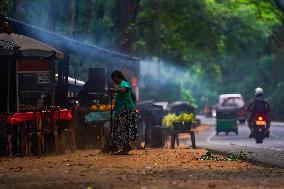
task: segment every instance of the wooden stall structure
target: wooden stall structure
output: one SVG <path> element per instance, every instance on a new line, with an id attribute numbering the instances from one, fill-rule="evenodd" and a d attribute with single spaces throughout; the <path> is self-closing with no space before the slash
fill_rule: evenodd
<path id="1" fill-rule="evenodd" d="M 63 53 L 49 46 L 31 38 L 25 36 L 12 33 L 11 34 L 1 33 L 0 36 L 0 40 L 2 44 L 2 52 L 0 56 L 1 75 L 2 79 L 1 85 L 0 96 L 6 100 L 1 100 L 0 107 L 1 112 L 6 112 L 11 113 L 28 111 L 33 109 L 55 105 L 55 60 L 59 60 L 64 58 Z M 4 50 L 8 45 L 10 48 L 10 52 Z"/>
<path id="2" fill-rule="evenodd" d="M 122 70 L 123 72 L 131 83 L 137 97 L 139 94 L 138 84 L 140 67 L 140 59 L 134 57 L 109 50 L 98 47 L 94 45 L 84 43 L 56 33 L 10 18 L 4 17 L 3 20 L 9 23 L 15 32 L 28 36 L 41 41 L 59 50 L 64 53 L 64 58 L 59 60 L 57 71 L 58 77 L 58 84 L 56 90 L 56 96 L 55 98 L 56 104 L 62 107 L 69 107 L 68 99 L 69 83 L 68 83 L 70 55 L 86 58 L 90 60 L 95 64 L 101 65 L 99 67 L 105 70 L 104 74 L 99 74 L 94 70 L 99 70 L 98 68 L 93 70 L 93 74 L 89 74 L 92 87 L 96 88 L 96 90 L 86 90 L 90 98 L 90 93 L 105 93 L 104 88 L 110 83 L 112 83 L 110 76 L 113 71 L 117 69 Z M 81 122 L 75 125 L 76 129 L 76 134 L 80 133 L 81 128 L 88 128 L 88 124 L 85 122 Z M 87 138 L 88 130 L 82 129 L 82 136 L 78 138 Z M 89 125 L 94 130 L 93 128 L 99 128 L 100 123 L 96 122 Z M 88 111 L 83 111 L 82 117 L 88 113 Z M 94 133 L 91 137 L 97 138 Z M 88 82 L 86 82 L 84 87 L 88 86 Z M 99 91 L 95 91 L 99 89 Z"/>
<path id="3" fill-rule="evenodd" d="M 55 61 L 64 59 L 64 54 L 61 52 L 41 42 L 26 36 L 8 32 L 2 32 L 0 35 L 0 76 L 1 80 L 0 85 L 0 142 L 0 155 L 26 155 L 47 153 L 56 152 L 64 152 L 67 145 L 70 150 L 74 150 L 74 130 L 72 126 L 72 116 L 70 111 L 55 106 L 55 88 L 56 84 L 55 75 Z"/>
<path id="4" fill-rule="evenodd" d="M 50 31 L 7 17 L 3 17 L 2 20 L 9 23 L 12 28 L 14 32 L 37 39 L 59 50 L 64 53 L 64 58 L 60 60 L 57 68 L 58 72 L 58 80 L 57 95 L 56 100 L 58 105 L 62 107 L 68 107 L 68 86 L 69 67 L 70 55 L 74 55 L 91 59 L 95 63 L 99 63 L 102 67 L 106 69 L 106 73 L 107 79 L 106 83 L 110 83 L 110 74 L 116 69 L 122 70 L 130 81 L 131 81 L 135 92 L 139 94 L 138 86 L 140 66 L 140 59 L 132 56 L 113 51 L 96 46 L 91 44 L 87 44 L 62 35 L 60 35 L 54 32 Z"/>

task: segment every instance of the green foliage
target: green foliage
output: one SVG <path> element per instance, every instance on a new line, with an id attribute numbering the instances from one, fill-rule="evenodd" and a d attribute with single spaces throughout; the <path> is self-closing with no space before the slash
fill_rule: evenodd
<path id="1" fill-rule="evenodd" d="M 176 121 L 177 121 L 177 116 L 175 114 L 171 113 L 172 114 L 167 114 L 167 115 L 163 117 L 162 123 L 165 127 L 170 128 L 172 128 L 172 123 Z"/>
<path id="2" fill-rule="evenodd" d="M 181 98 L 189 101 L 194 104 L 198 104 L 199 107 L 216 103 L 218 95 L 225 92 L 232 93 L 242 93 L 247 99 L 251 97 L 253 93 L 253 89 L 258 86 L 268 85 L 267 82 L 275 81 L 270 77 L 272 74 L 270 66 L 272 61 L 265 53 L 266 44 L 270 39 L 274 28 L 280 24 L 281 16 L 280 12 L 272 6 L 269 2 L 249 0 L 194 0 L 189 2 L 185 0 L 177 1 L 164 0 L 163 3 L 163 9 L 161 19 L 161 28 L 160 35 L 162 42 L 162 47 L 163 59 L 169 62 L 183 66 L 191 76 L 190 80 L 179 81 L 182 85 L 181 94 Z M 143 56 L 157 55 L 157 38 L 156 6 L 154 2 L 144 0 L 141 4 L 141 9 L 138 19 L 138 23 L 145 23 L 136 25 L 137 33 L 135 46 L 138 53 Z"/>
<path id="3" fill-rule="evenodd" d="M 245 160 L 246 158 L 246 154 L 241 150 L 239 154 L 240 155 L 228 155 L 224 157 L 216 156 L 214 156 L 212 151 L 210 150 L 209 149 L 206 153 L 206 154 L 203 155 L 199 158 L 195 158 L 198 160 L 203 160 L 220 161 L 234 161 Z"/>
<path id="4" fill-rule="evenodd" d="M 181 90 L 181 97 L 180 95 L 181 100 L 185 101 L 190 102 L 190 104 L 196 108 L 197 106 L 196 102 L 192 95 L 192 91 L 191 90 L 184 87 L 182 87 Z"/>
<path id="5" fill-rule="evenodd" d="M 181 113 L 182 114 L 178 115 L 177 121 L 184 122 L 188 122 L 186 123 L 190 122 L 194 122 L 194 118 L 193 114 Z"/>
<path id="6" fill-rule="evenodd" d="M 137 18 L 126 27 L 127 31 L 133 33 L 132 39 L 134 50 L 134 55 L 149 59 L 160 56 L 161 62 L 167 62 L 173 67 L 177 67 L 190 76 L 180 77 L 180 72 L 174 74 L 169 72 L 169 69 L 162 70 L 158 78 L 154 78 L 150 69 L 141 75 L 141 89 L 140 94 L 143 99 L 152 99 L 160 101 L 186 100 L 200 107 L 217 103 L 217 96 L 222 93 L 241 93 L 247 100 L 252 97 L 254 88 L 261 86 L 269 96 L 274 114 L 281 118 L 283 110 L 279 105 L 284 103 L 283 99 L 284 67 L 283 61 L 284 39 L 283 10 L 275 5 L 275 1 L 245 0 L 163 0 L 161 13 L 157 11 L 157 1 L 141 0 Z M 101 46 L 106 48 L 115 49 L 117 44 L 115 43 L 116 1 L 90 0 L 79 0 L 77 4 L 74 38 Z M 42 27 L 46 27 L 48 15 L 50 0 L 32 0 L 18 1 L 16 13 L 13 8 L 15 1 L 8 0 L 8 12 L 11 17 L 15 16 L 21 20 Z M 81 57 L 71 56 L 70 71 L 71 76 L 81 79 L 87 79 L 87 68 L 96 65 L 92 61 Z M 59 15 L 57 19 L 56 31 L 62 34 L 69 35 L 69 1 L 63 0 L 58 3 Z M 91 6 L 90 25 L 86 28 L 86 10 Z M 161 44 L 157 43 L 160 38 Z"/>

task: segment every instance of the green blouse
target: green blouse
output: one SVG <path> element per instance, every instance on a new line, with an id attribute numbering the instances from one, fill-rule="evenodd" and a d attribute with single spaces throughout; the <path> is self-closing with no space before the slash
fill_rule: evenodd
<path id="1" fill-rule="evenodd" d="M 123 93 L 115 93 L 114 95 L 115 105 L 114 109 L 115 113 L 119 112 L 124 109 L 128 108 L 130 109 L 134 109 L 134 102 L 132 98 L 131 92 L 131 88 L 129 83 L 128 82 L 123 80 L 123 82 L 122 80 L 118 86 L 118 88 L 126 88 L 127 90 Z"/>

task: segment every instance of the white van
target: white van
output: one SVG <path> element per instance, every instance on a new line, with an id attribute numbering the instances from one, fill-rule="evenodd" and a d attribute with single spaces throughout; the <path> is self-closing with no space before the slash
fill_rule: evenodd
<path id="1" fill-rule="evenodd" d="M 219 96 L 219 105 L 224 106 L 237 106 L 239 108 L 243 108 L 245 104 L 243 98 L 241 94 L 223 94 Z"/>
<path id="2" fill-rule="evenodd" d="M 238 110 L 238 112 L 237 113 L 239 122 L 243 124 L 246 122 L 247 117 L 245 109 L 245 103 L 241 94 L 223 94 L 219 96 L 219 105 L 222 106 L 235 106 Z"/>

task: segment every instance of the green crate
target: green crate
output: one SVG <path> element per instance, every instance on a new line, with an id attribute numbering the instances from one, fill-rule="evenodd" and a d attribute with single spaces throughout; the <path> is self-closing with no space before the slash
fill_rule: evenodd
<path id="1" fill-rule="evenodd" d="M 216 131 L 221 132 L 236 132 L 236 131 L 238 128 L 237 120 L 235 119 L 217 119 L 216 122 Z"/>

